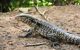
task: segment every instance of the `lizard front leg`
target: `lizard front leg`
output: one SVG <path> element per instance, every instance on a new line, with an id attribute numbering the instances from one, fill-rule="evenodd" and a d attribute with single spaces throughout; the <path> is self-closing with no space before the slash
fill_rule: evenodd
<path id="1" fill-rule="evenodd" d="M 22 33 L 20 33 L 18 37 L 23 38 L 25 38 L 32 37 L 34 32 L 34 28 L 30 28 L 32 29 L 26 30 L 24 32 L 24 29 Z"/>

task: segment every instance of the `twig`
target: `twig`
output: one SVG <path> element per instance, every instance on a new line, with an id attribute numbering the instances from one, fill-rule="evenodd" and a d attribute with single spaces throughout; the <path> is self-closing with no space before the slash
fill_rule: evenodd
<path id="1" fill-rule="evenodd" d="M 35 44 L 25 44 L 25 47 L 34 46 L 46 45 L 45 44 L 47 43 L 37 43 Z"/>
<path id="2" fill-rule="evenodd" d="M 46 19 L 46 17 L 43 12 L 43 15 L 38 9 L 35 5 L 34 7 L 39 14 L 40 16 L 41 14 L 41 16 L 45 21 Z"/>
<path id="3" fill-rule="evenodd" d="M 38 10 L 37 0 L 33 0 L 34 4 L 34 7 L 39 14 L 40 16 L 41 14 L 41 17 L 45 20 L 46 20 L 46 16 L 45 16 L 43 12 L 43 14 L 39 12 L 41 11 Z M 37 8 L 36 6 L 37 4 Z"/>

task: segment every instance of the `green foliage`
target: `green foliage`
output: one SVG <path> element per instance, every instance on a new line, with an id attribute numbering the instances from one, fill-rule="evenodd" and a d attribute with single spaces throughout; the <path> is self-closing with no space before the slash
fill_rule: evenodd
<path id="1" fill-rule="evenodd" d="M 49 6 L 53 4 L 47 0 L 36 0 L 34 1 L 34 0 L 12 0 L 12 2 L 11 2 L 11 10 L 15 9 L 15 8 L 17 8 L 17 7 L 32 7 L 32 6 Z M 35 3 L 37 3 L 35 4 Z M 35 2 L 36 1 L 36 2 Z"/>
<path id="2" fill-rule="evenodd" d="M 73 4 L 80 5 L 80 0 L 13 0 L 11 1 L 11 5 L 10 9 L 12 10 L 18 7 L 26 7 L 39 6 L 45 6 L 58 5 L 62 5 L 60 6 L 64 5 Z"/>
<path id="3" fill-rule="evenodd" d="M 32 0 L 13 0 L 11 3 L 12 6 L 17 7 L 30 7 L 34 5 L 34 1 Z M 36 0 L 37 5 L 35 6 L 47 6 L 51 5 L 51 2 L 49 2 L 45 0 Z"/>
<path id="4" fill-rule="evenodd" d="M 78 5 L 80 5 L 80 0 L 75 0 L 75 4 Z"/>

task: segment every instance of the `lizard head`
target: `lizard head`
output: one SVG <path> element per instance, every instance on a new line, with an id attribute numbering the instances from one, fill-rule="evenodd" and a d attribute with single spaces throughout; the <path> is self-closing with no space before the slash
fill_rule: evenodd
<path id="1" fill-rule="evenodd" d="M 31 15 L 22 13 L 22 14 L 17 15 L 15 19 L 18 19 L 16 20 L 21 21 L 31 26 L 35 25 L 36 24 L 36 20 L 38 19 L 33 18 Z"/>

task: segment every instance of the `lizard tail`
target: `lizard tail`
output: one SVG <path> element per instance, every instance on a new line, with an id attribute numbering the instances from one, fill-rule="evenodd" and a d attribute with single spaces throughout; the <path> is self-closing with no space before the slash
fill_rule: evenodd
<path id="1" fill-rule="evenodd" d="M 75 44 L 80 44 L 80 37 L 79 36 L 75 36 L 75 35 L 68 33 L 66 33 L 62 35 L 61 39 L 66 40 L 66 42 L 69 42 Z"/>

